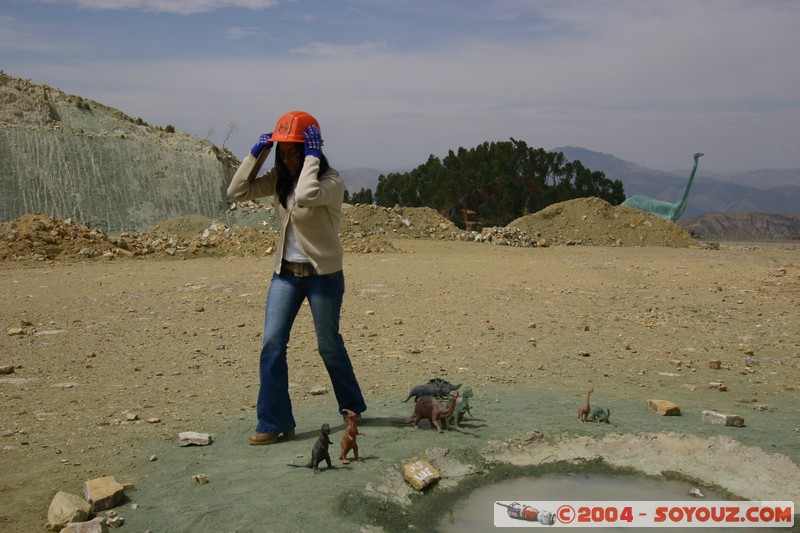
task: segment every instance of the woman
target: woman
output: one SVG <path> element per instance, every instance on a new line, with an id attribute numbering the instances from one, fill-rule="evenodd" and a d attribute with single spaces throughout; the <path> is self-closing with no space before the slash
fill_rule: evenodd
<path id="1" fill-rule="evenodd" d="M 342 211 L 344 184 L 338 173 L 330 167 L 322 149 L 323 144 L 317 119 L 302 111 L 292 111 L 280 117 L 272 133 L 263 134 L 242 162 L 228 187 L 227 194 L 232 200 L 239 201 L 271 195 L 280 231 L 273 275 L 267 296 L 263 339 L 260 357 L 260 388 L 258 396 L 256 432 L 247 438 L 251 445 L 275 444 L 279 438 L 293 439 L 295 426 L 288 386 L 287 346 L 292 325 L 303 301 L 308 299 L 315 327 L 319 352 L 330 377 L 341 414 L 346 409 L 360 414 L 367 408 L 339 330 L 340 311 L 344 292 L 343 251 L 338 235 Z M 255 176 L 276 142 L 277 150 L 274 168 L 259 177 Z"/>

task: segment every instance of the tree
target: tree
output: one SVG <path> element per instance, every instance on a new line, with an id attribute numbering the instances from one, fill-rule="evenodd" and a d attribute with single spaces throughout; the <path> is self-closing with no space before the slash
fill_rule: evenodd
<path id="1" fill-rule="evenodd" d="M 563 153 L 528 147 L 525 142 L 512 139 L 506 142 L 485 142 L 471 149 L 460 148 L 455 152 L 451 150 L 442 161 L 431 154 L 425 163 L 407 173 L 395 173 L 379 177 L 374 200 L 378 205 L 387 206 L 399 205 L 413 207 L 426 206 L 437 210 L 455 223 L 463 226 L 463 214 L 465 210 L 475 211 L 477 223 L 482 226 L 505 225 L 524 214 L 538 211 L 554 203 L 580 197 L 597 196 L 616 205 L 625 200 L 622 182 L 609 180 L 602 172 L 591 172 L 578 161 L 566 162 Z"/>
<path id="2" fill-rule="evenodd" d="M 374 201 L 372 190 L 363 188 L 359 192 L 355 193 L 351 196 L 348 191 L 345 191 L 345 202 L 353 204 L 361 204 L 372 205 Z"/>
<path id="3" fill-rule="evenodd" d="M 224 139 L 222 143 L 222 149 L 226 148 L 226 144 L 230 139 L 234 132 L 235 132 L 239 129 L 237 124 L 232 121 L 228 121 L 228 128 Z"/>

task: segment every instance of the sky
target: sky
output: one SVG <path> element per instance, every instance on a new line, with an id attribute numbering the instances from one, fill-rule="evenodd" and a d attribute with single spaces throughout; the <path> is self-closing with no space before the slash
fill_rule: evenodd
<path id="1" fill-rule="evenodd" d="M 242 159 L 261 134 L 272 131 L 279 116 L 296 108 L 313 114 L 320 123 L 326 154 L 335 168 L 369 167 L 384 172 L 409 170 L 436 156 L 494 141 L 522 140 L 534 149 L 579 146 L 659 170 L 674 171 L 691 168 L 693 152 L 704 152 L 704 169 L 728 173 L 768 168 L 800 168 L 800 1 L 793 0 L 5 0 L 0 1 L 0 70 L 105 104 L 159 127 L 168 125 L 225 146 Z"/>

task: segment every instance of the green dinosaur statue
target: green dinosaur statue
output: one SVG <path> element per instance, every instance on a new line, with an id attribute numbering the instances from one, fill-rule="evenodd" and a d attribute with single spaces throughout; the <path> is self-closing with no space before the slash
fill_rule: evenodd
<path id="1" fill-rule="evenodd" d="M 704 154 L 699 152 L 694 154 L 694 165 L 691 174 L 680 199 L 677 203 L 671 203 L 641 195 L 635 195 L 626 199 L 622 204 L 626 206 L 648 212 L 674 222 L 682 215 L 685 210 L 688 196 L 698 165 L 699 160 Z"/>

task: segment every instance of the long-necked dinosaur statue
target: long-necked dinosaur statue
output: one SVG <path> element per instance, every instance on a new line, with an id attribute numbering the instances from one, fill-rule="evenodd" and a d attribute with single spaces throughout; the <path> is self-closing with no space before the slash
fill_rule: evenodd
<path id="1" fill-rule="evenodd" d="M 678 220 L 685 210 L 688 196 L 698 165 L 699 160 L 704 154 L 699 152 L 694 154 L 694 165 L 689 178 L 682 195 L 677 203 L 671 203 L 641 195 L 635 195 L 626 199 L 622 204 L 629 207 L 645 211 L 672 221 Z"/>

